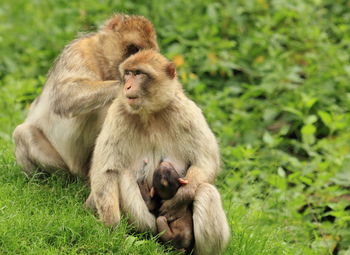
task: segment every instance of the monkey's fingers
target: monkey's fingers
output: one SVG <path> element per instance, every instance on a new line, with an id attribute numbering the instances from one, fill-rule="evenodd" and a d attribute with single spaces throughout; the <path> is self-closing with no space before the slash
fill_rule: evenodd
<path id="1" fill-rule="evenodd" d="M 188 184 L 189 182 L 189 181 L 183 178 L 178 178 L 178 182 L 182 185 Z"/>
<path id="2" fill-rule="evenodd" d="M 154 188 L 155 187 L 152 187 L 149 192 L 151 198 L 153 198 L 155 196 L 156 192 Z"/>

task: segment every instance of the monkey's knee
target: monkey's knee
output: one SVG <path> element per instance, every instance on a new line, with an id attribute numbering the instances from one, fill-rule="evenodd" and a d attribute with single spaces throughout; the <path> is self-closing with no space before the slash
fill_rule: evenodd
<path id="1" fill-rule="evenodd" d="M 156 219 L 157 229 L 158 227 L 158 232 L 163 231 L 167 226 L 168 228 L 168 225 L 167 220 L 165 216 L 160 216 Z"/>
<path id="2" fill-rule="evenodd" d="M 168 224 L 167 220 L 165 216 L 159 216 L 156 220 L 157 229 L 158 233 L 161 233 L 160 238 L 163 242 L 165 242 L 169 241 L 173 238 L 172 233 Z"/>
<path id="3" fill-rule="evenodd" d="M 59 169 L 67 169 L 66 165 L 59 154 L 54 148 L 40 129 L 34 126 L 29 124 L 24 123 L 16 127 L 14 131 L 13 136 L 15 143 L 16 147 L 16 151 L 15 153 L 17 162 L 22 167 L 24 171 L 30 174 L 36 169 L 40 168 L 48 172 L 53 172 Z"/>
<path id="4" fill-rule="evenodd" d="M 31 175 L 36 171 L 37 167 L 34 163 L 29 154 L 29 150 L 28 145 L 29 142 L 26 134 L 28 131 L 28 126 L 24 124 L 20 124 L 22 125 L 17 126 L 14 131 L 13 133 L 13 137 L 15 144 L 15 156 L 17 164 L 18 164 L 27 175 Z"/>

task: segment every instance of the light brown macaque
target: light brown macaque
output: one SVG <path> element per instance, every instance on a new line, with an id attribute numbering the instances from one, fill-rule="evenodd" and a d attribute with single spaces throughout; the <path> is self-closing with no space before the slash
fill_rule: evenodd
<path id="1" fill-rule="evenodd" d="M 141 49 L 150 48 L 158 50 L 155 32 L 151 23 L 145 17 L 120 15 L 112 16 L 97 32 L 86 35 L 75 40 L 66 46 L 49 73 L 41 94 L 32 103 L 26 120 L 15 129 L 13 135 L 16 146 L 15 154 L 17 162 L 27 174 L 31 175 L 38 169 L 50 172 L 62 169 L 79 176 L 87 177 L 95 141 L 101 129 L 108 108 L 120 89 L 120 75 L 118 69 L 121 62 Z"/>
<path id="2" fill-rule="evenodd" d="M 219 194 L 212 184 L 219 170 L 219 152 L 217 142 L 206 121 L 201 111 L 184 93 L 181 85 L 177 78 L 175 66 L 164 57 L 154 50 L 143 50 L 130 57 L 119 66 L 122 79 L 122 91 L 113 102 L 110 108 L 95 147 L 90 175 L 91 181 L 91 193 L 88 200 L 94 201 L 101 221 L 108 225 L 115 225 L 119 223 L 121 214 L 127 215 L 129 220 L 139 231 L 157 231 L 156 219 L 148 209 L 136 181 L 145 178 L 149 186 L 152 186 L 153 173 L 162 158 L 167 158 L 189 183 L 179 188 L 174 197 L 164 202 L 161 209 L 167 219 L 176 219 L 176 209 L 187 203 L 189 195 L 195 193 L 193 205 L 193 223 L 195 242 L 194 254 L 219 254 L 228 243 L 230 232 Z M 143 167 L 144 163 L 143 158 L 149 159 L 147 165 Z"/>
<path id="3" fill-rule="evenodd" d="M 189 254 L 193 248 L 194 240 L 193 231 L 192 208 L 192 204 L 195 194 L 193 191 L 192 197 L 188 197 L 189 203 L 181 207 L 177 211 L 177 215 L 176 219 L 169 223 L 165 216 L 158 215 L 156 211 L 157 220 L 156 220 L 158 233 L 161 233 L 160 238 L 163 242 L 170 242 L 171 245 L 177 249 L 187 254 Z M 151 212 L 158 208 L 154 207 L 157 206 L 157 201 L 162 201 L 170 199 L 173 197 L 181 186 L 188 184 L 188 181 L 180 177 L 180 175 L 171 163 L 167 161 L 162 161 L 154 172 L 152 186 L 148 194 L 141 191 L 147 190 L 148 187 L 144 184 L 139 184 L 142 196 L 146 202 L 146 204 Z"/>

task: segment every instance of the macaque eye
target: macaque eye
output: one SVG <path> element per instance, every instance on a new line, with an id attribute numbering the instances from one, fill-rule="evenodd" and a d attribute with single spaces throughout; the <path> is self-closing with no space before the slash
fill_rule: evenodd
<path id="1" fill-rule="evenodd" d="M 125 70 L 124 75 L 130 75 L 131 73 L 131 71 L 129 70 Z"/>
<path id="2" fill-rule="evenodd" d="M 127 53 L 128 55 L 132 55 L 138 52 L 139 51 L 139 47 L 135 46 L 137 45 L 132 44 L 128 46 L 127 49 Z"/>
<path id="3" fill-rule="evenodd" d="M 144 73 L 140 70 L 135 70 L 134 73 L 134 75 L 140 75 Z"/>

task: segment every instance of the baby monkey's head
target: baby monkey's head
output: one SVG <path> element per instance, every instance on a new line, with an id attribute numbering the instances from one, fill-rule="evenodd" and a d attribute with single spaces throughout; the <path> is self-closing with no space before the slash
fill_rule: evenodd
<path id="1" fill-rule="evenodd" d="M 176 193 L 180 186 L 188 183 L 188 181 L 180 177 L 180 176 L 174 167 L 170 162 L 164 161 L 159 164 L 159 165 L 155 171 L 153 177 L 153 187 L 151 191 L 151 196 L 152 196 L 156 193 L 161 199 L 166 200 L 167 200 L 173 197 Z"/>

